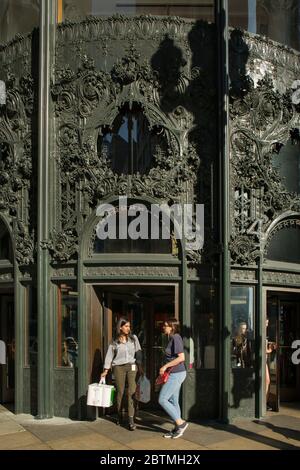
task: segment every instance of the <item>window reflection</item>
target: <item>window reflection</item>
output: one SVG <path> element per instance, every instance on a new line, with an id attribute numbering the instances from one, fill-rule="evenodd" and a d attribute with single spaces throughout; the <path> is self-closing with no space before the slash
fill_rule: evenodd
<path id="1" fill-rule="evenodd" d="M 300 48 L 300 4 L 299 0 L 228 0 L 229 10 L 229 25 L 233 27 L 238 28 L 269 37 L 271 39 L 299 50 Z"/>
<path id="2" fill-rule="evenodd" d="M 37 291 L 35 287 L 31 286 L 27 286 L 26 291 L 26 339 L 25 362 L 26 366 L 37 366 L 38 360 L 38 351 L 37 328 Z"/>
<path id="3" fill-rule="evenodd" d="M 115 238 L 111 238 L 101 239 L 96 236 L 94 243 L 94 254 L 111 253 L 138 253 L 169 254 L 178 255 L 178 241 L 173 237 L 165 239 L 164 240 L 162 231 L 163 223 L 161 212 L 157 223 L 159 226 L 159 235 L 158 239 L 152 238 L 151 229 L 151 224 L 153 224 L 151 216 L 151 212 L 147 210 L 146 218 L 140 219 L 143 224 L 143 231 L 140 223 L 136 227 L 137 234 L 140 232 L 140 238 L 134 239 L 129 235 L 130 224 L 138 219 L 141 213 L 137 211 L 135 216 L 128 215 L 128 210 L 127 213 L 127 217 L 120 217 L 120 213 L 118 211 L 110 217 L 113 217 L 112 223 L 116 223 L 116 227 Z M 124 233 L 128 234 L 126 239 L 120 238 L 120 233 Z M 106 221 L 109 225 L 109 216 Z M 146 227 L 145 225 L 148 220 L 148 224 Z"/>
<path id="4" fill-rule="evenodd" d="M 0 42 L 3 43 L 9 41 L 18 33 L 22 34 L 29 33 L 36 27 L 39 25 L 39 6 L 40 0 L 0 0 Z"/>
<path id="5" fill-rule="evenodd" d="M 278 171 L 282 179 L 284 185 L 286 189 L 290 192 L 294 192 L 300 194 L 300 148 L 299 144 L 293 144 L 291 139 L 286 145 L 282 146 L 278 154 L 274 154 L 273 161 L 273 165 Z"/>
<path id="6" fill-rule="evenodd" d="M 142 112 L 138 111 L 128 111 L 120 114 L 114 122 L 112 130 L 105 132 L 99 136 L 98 145 L 98 152 L 101 157 L 109 161 L 111 168 L 118 174 L 132 174 L 137 173 L 144 174 L 148 173 L 153 163 L 155 151 L 159 146 L 159 140 L 157 135 L 149 130 L 149 124 Z"/>
<path id="7" fill-rule="evenodd" d="M 231 358 L 232 362 L 232 368 L 250 368 L 254 366 L 254 293 L 252 287 L 231 287 L 231 301 L 232 323 L 232 332 L 231 336 L 232 352 Z"/>
<path id="8" fill-rule="evenodd" d="M 77 363 L 78 353 L 78 318 L 77 314 L 78 304 L 78 293 L 76 290 L 75 286 L 63 284 L 59 288 L 60 297 L 58 313 L 58 366 L 75 367 Z"/>
<path id="9" fill-rule="evenodd" d="M 191 19 L 200 19 L 208 21 L 214 21 L 214 0 L 167 0 L 163 1 L 159 0 L 136 0 L 71 0 L 63 0 L 63 14 L 62 19 L 77 20 L 83 18 L 87 15 L 94 15 L 98 16 L 102 15 L 109 16 L 118 13 L 128 15 L 136 15 L 149 14 L 163 16 L 178 16 Z"/>
<path id="10" fill-rule="evenodd" d="M 284 227 L 277 231 L 272 238 L 268 247 L 267 255 L 267 259 L 275 261 L 294 263 L 300 263 L 300 225 L 293 225 L 295 226 Z"/>
<path id="11" fill-rule="evenodd" d="M 216 295 L 214 286 L 203 286 L 192 284 L 191 287 L 191 307 L 192 323 L 193 327 L 191 348 L 194 347 L 194 358 L 192 351 L 190 353 L 192 363 L 194 359 L 194 369 L 216 369 L 216 342 L 217 338 L 216 329 Z"/>

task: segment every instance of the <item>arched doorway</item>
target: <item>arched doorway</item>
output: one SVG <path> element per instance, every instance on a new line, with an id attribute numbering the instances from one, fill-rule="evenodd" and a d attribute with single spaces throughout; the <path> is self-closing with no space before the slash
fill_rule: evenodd
<path id="1" fill-rule="evenodd" d="M 173 237 L 174 223 L 171 215 L 170 222 L 171 234 L 168 240 L 159 236 L 157 240 L 149 238 L 100 240 L 95 235 L 97 222 L 100 218 L 93 217 L 87 225 L 86 234 L 82 247 L 82 262 L 81 273 L 82 285 L 80 291 L 80 307 L 86 316 L 86 325 L 81 329 L 79 343 L 85 336 L 86 342 L 86 371 L 89 383 L 97 381 L 103 368 L 103 364 L 108 345 L 113 337 L 117 321 L 122 316 L 128 318 L 131 323 L 133 332 L 138 336 L 143 350 L 143 369 L 153 385 L 150 407 L 157 402 L 157 392 L 154 387 L 154 382 L 162 363 L 165 345 L 162 333 L 162 324 L 166 318 L 176 317 L 180 319 L 182 292 L 181 265 L 182 261 L 181 242 Z M 149 201 L 133 201 L 128 199 L 128 204 L 144 204 L 147 209 L 151 206 Z M 134 221 L 128 216 L 128 227 Z M 116 222 L 118 229 L 120 223 Z"/>
<path id="2" fill-rule="evenodd" d="M 4 222 L 0 218 L 0 339 L 1 343 L 0 366 L 0 403 L 14 405 L 15 389 L 15 323 L 14 300 L 13 269 L 13 249 L 10 234 Z"/>

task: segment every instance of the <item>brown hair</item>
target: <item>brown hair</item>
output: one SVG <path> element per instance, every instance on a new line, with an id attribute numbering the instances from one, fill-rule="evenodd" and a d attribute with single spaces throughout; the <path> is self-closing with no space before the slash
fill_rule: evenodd
<path id="1" fill-rule="evenodd" d="M 180 325 L 179 321 L 175 318 L 171 318 L 167 320 L 166 319 L 164 323 L 166 323 L 172 328 L 171 335 L 173 335 L 180 332 Z"/>
<path id="2" fill-rule="evenodd" d="M 124 317 L 121 317 L 118 321 L 116 327 L 115 335 L 113 341 L 114 342 L 118 343 L 121 335 L 120 328 L 123 326 L 128 323 L 130 323 L 130 320 Z M 132 335 L 130 330 L 128 337 L 132 340 L 130 341 L 134 341 L 133 335 Z"/>

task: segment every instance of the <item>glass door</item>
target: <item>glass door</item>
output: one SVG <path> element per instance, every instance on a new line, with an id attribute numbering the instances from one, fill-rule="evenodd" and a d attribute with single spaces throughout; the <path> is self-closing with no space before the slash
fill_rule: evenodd
<path id="1" fill-rule="evenodd" d="M 164 359 L 164 351 L 168 341 L 166 336 L 162 332 L 162 327 L 163 323 L 166 319 L 174 317 L 178 318 L 178 285 L 150 285 L 126 284 L 114 285 L 112 284 L 104 286 L 94 286 L 97 297 L 100 301 L 103 320 L 103 328 L 102 357 L 104 358 L 109 344 L 114 335 L 117 322 L 122 317 L 127 318 L 131 324 L 132 333 L 138 337 L 143 353 L 143 369 L 152 386 L 152 390 L 151 403 L 142 406 L 148 407 L 157 401 L 157 390 L 155 390 L 154 383 Z M 99 308 L 94 309 L 94 316 Z"/>
<path id="2" fill-rule="evenodd" d="M 293 341 L 300 338 L 300 320 L 299 315 L 300 311 L 299 306 L 299 296 L 298 300 L 290 298 L 281 298 L 279 301 L 279 350 L 280 372 L 280 402 L 287 402 L 300 401 L 299 388 L 299 366 L 293 363 L 291 359 L 294 351 L 291 346 L 292 346 Z"/>
<path id="3" fill-rule="evenodd" d="M 269 351 L 273 349 L 271 353 L 266 353 L 266 397 L 267 409 L 271 409 L 274 411 L 279 411 L 280 395 L 280 370 L 279 351 L 277 347 L 279 343 L 279 300 L 277 295 L 268 296 L 267 307 L 267 311 L 268 325 L 266 331 L 266 347 Z M 276 348 L 272 347 L 275 343 Z"/>
<path id="4" fill-rule="evenodd" d="M 294 351 L 292 347 L 292 342 L 300 337 L 300 295 L 292 292 L 268 292 L 267 310 L 269 323 L 266 334 L 268 347 L 270 352 L 266 355 L 267 371 L 269 371 L 270 382 L 269 391 L 267 394 L 267 401 L 269 408 L 275 411 L 279 411 L 279 405 L 283 402 L 294 402 L 300 400 L 300 376 L 299 367 L 292 362 L 292 355 Z"/>

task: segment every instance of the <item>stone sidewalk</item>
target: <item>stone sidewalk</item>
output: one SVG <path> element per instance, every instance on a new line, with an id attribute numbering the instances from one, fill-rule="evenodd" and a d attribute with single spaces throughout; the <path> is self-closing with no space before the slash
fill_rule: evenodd
<path id="1" fill-rule="evenodd" d="M 222 425 L 215 422 L 209 422 L 200 424 L 190 423 L 183 437 L 175 440 L 162 438 L 163 433 L 171 428 L 171 423 L 164 418 L 150 413 L 142 412 L 137 420 L 137 429 L 133 432 L 116 425 L 112 417 L 100 418 L 92 422 L 86 422 L 73 421 L 63 418 L 56 418 L 38 421 L 29 415 L 15 415 L 4 407 L 0 405 L 0 450 L 134 450 L 193 450 L 197 451 L 212 450 L 300 450 L 300 410 L 283 407 L 280 413 L 269 413 L 265 419 L 260 421 L 240 419 L 229 425 Z"/>

